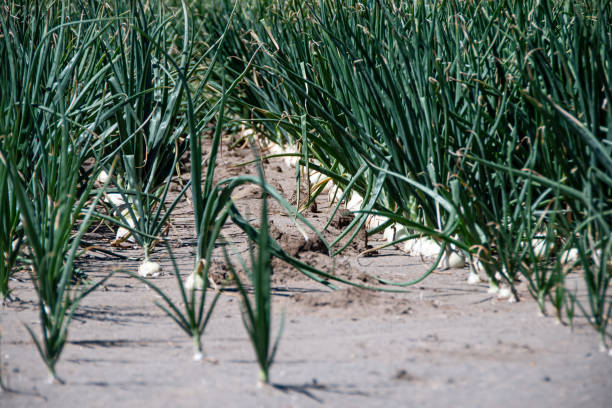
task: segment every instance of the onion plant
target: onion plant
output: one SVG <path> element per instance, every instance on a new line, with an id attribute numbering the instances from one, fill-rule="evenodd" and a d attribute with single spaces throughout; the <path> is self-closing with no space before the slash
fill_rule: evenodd
<path id="1" fill-rule="evenodd" d="M 51 378 L 60 381 L 55 367 L 65 344 L 71 319 L 80 301 L 105 280 L 83 289 L 74 283 L 74 263 L 81 238 L 88 228 L 94 210 L 102 191 L 88 204 L 93 186 L 93 178 L 83 185 L 79 173 L 92 138 L 91 134 L 80 133 L 76 140 L 71 139 L 70 132 L 76 130 L 70 127 L 63 99 L 65 90 L 60 88 L 55 101 L 58 112 L 52 111 L 43 115 L 48 128 L 46 133 L 36 132 L 32 134 L 40 149 L 32 168 L 29 179 L 25 179 L 4 153 L 0 152 L 0 159 L 10 175 L 10 184 L 20 208 L 20 214 L 28 245 L 28 258 L 31 263 L 32 280 L 38 296 L 42 333 L 42 340 L 38 339 L 31 327 L 26 326 L 47 366 Z M 69 68 L 65 75 L 72 75 Z M 56 112 L 60 116 L 59 120 L 55 118 Z M 79 229 L 73 234 L 73 228 Z"/>
<path id="2" fill-rule="evenodd" d="M 0 74 L 0 147 L 5 154 L 6 158 L 17 166 L 20 171 L 31 160 L 32 144 L 25 135 L 36 124 L 36 117 L 29 109 L 30 105 L 28 101 L 40 101 L 44 96 L 45 88 L 33 84 L 44 82 L 47 70 L 40 69 L 36 71 L 27 70 L 35 50 L 33 45 L 40 43 L 45 34 L 42 28 L 46 22 L 52 26 L 59 19 L 60 7 L 50 7 L 47 16 L 34 6 L 34 2 L 24 2 L 18 5 L 3 1 L 0 5 L 0 33 L 2 37 L 0 44 L 0 60 L 4 62 Z M 8 168 L 0 163 L 0 295 L 4 301 L 8 299 L 10 293 L 9 282 L 23 238 L 23 229 L 20 224 L 19 209 L 14 192 L 11 186 Z M 30 23 L 25 18 L 29 13 Z"/>
<path id="3" fill-rule="evenodd" d="M 8 97 L 0 98 L 3 102 L 10 101 L 13 107 L 2 105 L 10 120 L 10 126 L 3 126 L 3 131 L 8 131 L 0 147 L 0 166 L 8 175 L 8 194 L 2 194 L 2 202 L 9 202 L 9 214 L 14 200 L 26 240 L 27 247 L 24 251 L 31 270 L 32 281 L 37 294 L 42 334 L 40 340 L 30 326 L 26 326 L 47 366 L 51 378 L 57 379 L 56 365 L 65 345 L 72 316 L 82 299 L 104 281 L 85 287 L 75 279 L 75 260 L 78 254 L 80 239 L 87 230 L 96 204 L 103 191 L 93 194 L 94 181 L 103 160 L 95 146 L 97 142 L 89 126 L 100 113 L 100 105 L 91 102 L 97 99 L 100 77 L 93 74 L 99 66 L 87 58 L 97 49 L 98 37 L 93 21 L 83 21 L 70 2 L 56 2 L 41 10 L 37 2 L 25 2 L 19 5 L 2 6 L 2 13 L 9 13 L 7 19 L 2 19 L 4 54 L 8 60 L 7 70 L 3 70 L 3 81 L 10 77 Z M 2 219 L 8 215 L 3 210 Z"/>
<path id="4" fill-rule="evenodd" d="M 268 231 L 268 219 L 267 192 L 262 188 L 262 198 L 260 224 L 261 226 L 256 243 L 256 250 L 249 240 L 250 268 L 240 256 L 239 258 L 242 269 L 249 279 L 253 290 L 252 297 L 233 265 L 225 248 L 224 253 L 227 264 L 236 283 L 242 300 L 241 305 L 242 319 L 255 353 L 260 370 L 259 380 L 261 384 L 269 384 L 269 370 L 274 361 L 283 327 L 284 315 L 281 322 L 279 330 L 275 340 L 273 340 L 272 331 L 271 291 L 270 279 L 272 272 L 270 238 Z M 259 166 L 261 184 L 264 185 L 262 170 Z"/>
<path id="5" fill-rule="evenodd" d="M 149 280 L 137 275 L 130 273 L 129 274 L 139 279 L 156 292 L 162 298 L 163 303 L 156 301 L 155 304 L 167 314 L 193 341 L 193 357 L 194 361 L 201 361 L 205 356 L 203 346 L 203 338 L 204 332 L 215 308 L 217 302 L 222 292 L 217 291 L 210 305 L 206 305 L 207 291 L 209 284 L 208 279 L 203 280 L 198 292 L 194 286 L 188 287 L 184 284 L 174 257 L 168 244 L 166 242 L 166 247 L 171 259 L 173 268 L 173 273 L 177 281 L 180 295 L 180 302 L 173 301 L 170 296 Z M 208 277 L 208 272 L 211 264 L 204 259 L 200 259 L 194 273 L 198 276 L 203 276 Z"/>
<path id="6" fill-rule="evenodd" d="M 426 227 L 441 226 L 444 212 L 437 203 L 416 188 L 398 187 L 397 182 L 384 171 L 376 169 L 369 164 L 398 173 L 418 176 L 418 184 L 437 189 L 446 172 L 445 168 L 426 167 L 432 151 L 423 151 L 420 137 L 408 137 L 407 130 L 403 132 L 394 126 L 405 123 L 406 106 L 395 105 L 381 106 L 386 101 L 416 100 L 409 107 L 414 107 L 413 118 L 416 127 L 421 105 L 416 94 L 412 95 L 406 89 L 403 95 L 388 96 L 383 92 L 402 92 L 397 83 L 409 83 L 410 79 L 393 78 L 389 75 L 407 72 L 422 75 L 422 70 L 418 68 L 389 70 L 386 78 L 380 78 L 380 58 L 373 54 L 386 47 L 365 44 L 372 38 L 368 33 L 360 34 L 359 23 L 381 24 L 385 13 L 374 12 L 369 16 L 359 11 L 347 12 L 348 6 L 322 1 L 319 14 L 313 16 L 303 9 L 293 17 L 287 17 L 278 9 L 271 13 L 263 27 L 257 29 L 258 39 L 268 45 L 270 62 L 258 69 L 262 71 L 269 66 L 268 75 L 282 78 L 265 86 L 271 94 L 275 93 L 285 101 L 281 106 L 290 106 L 295 115 L 307 118 L 307 126 L 286 126 L 304 147 L 304 159 L 301 163 L 321 172 L 345 190 L 341 198 L 347 200 L 352 190 L 364 196 L 363 209 L 370 212 L 374 208 L 402 215 L 413 210 L 415 199 Z M 353 238 L 365 221 L 365 214 L 360 214 L 341 236 L 331 244 L 337 244 L 351 229 Z M 426 126 L 421 126 L 424 132 L 437 133 Z M 322 165 L 310 163 L 309 155 Z M 298 28 L 292 28 L 295 18 L 299 21 Z M 394 145 L 384 150 L 387 140 Z M 398 140 L 398 134 L 406 137 L 405 141 Z M 425 80 L 425 90 L 429 90 L 430 84 Z M 394 109 L 392 117 L 387 109 Z M 343 32 L 332 32 L 336 27 Z M 445 150 L 445 145 L 440 144 L 440 149 Z M 389 87 L 380 87 L 387 82 Z M 366 74 L 375 75 L 369 79 Z M 404 149 L 397 149 L 400 143 Z M 438 106 L 432 101 L 432 107 Z"/>
<path id="7" fill-rule="evenodd" d="M 318 170 L 343 190 L 343 200 L 355 191 L 364 197 L 361 213 L 380 214 L 389 220 L 375 232 L 394 221 L 410 230 L 404 241 L 423 233 L 466 253 L 474 266 L 481 265 L 494 286 L 503 281 L 512 289 L 516 279 L 524 278 L 541 307 L 550 298 L 558 311 L 565 303 L 567 311 L 576 302 L 564 285 L 567 268 L 560 260 L 577 237 L 592 236 L 586 259 L 597 249 L 606 250 L 601 241 L 609 234 L 612 161 L 610 90 L 610 2 L 534 1 L 474 2 L 369 2 L 327 0 L 306 2 L 265 2 L 265 8 L 247 0 L 232 33 L 232 47 L 227 49 L 226 59 L 240 65 L 253 47 L 263 47 L 254 62 L 254 69 L 238 93 L 257 130 L 276 142 L 287 139 L 300 147 L 301 165 Z M 601 316 L 605 272 L 589 292 L 592 306 L 582 309 Z M 230 3 L 221 1 L 214 6 L 226 11 Z M 348 229 L 363 225 L 360 216 Z"/>
<path id="8" fill-rule="evenodd" d="M 12 190 L 8 170 L 5 165 L 0 164 L 0 296 L 3 302 L 10 300 L 10 292 L 9 281 L 13 273 L 23 238 L 22 230 L 19 219 L 19 215 L 16 196 Z"/>
<path id="9" fill-rule="evenodd" d="M 167 131 L 177 137 L 183 132 L 187 132 L 191 159 L 191 177 L 190 184 L 194 214 L 197 245 L 194 269 L 187 282 L 183 283 L 173 257 L 170 251 L 174 274 L 177 280 L 183 306 L 178 306 L 168 295 L 151 282 L 141 279 L 163 298 L 164 304 L 156 302 L 193 340 L 194 348 L 194 360 L 200 360 L 204 356 L 202 346 L 202 336 L 221 292 L 218 292 L 206 312 L 206 299 L 211 256 L 222 228 L 228 219 L 232 205 L 231 195 L 235 188 L 251 180 L 244 176 L 222 181 L 215 185 L 213 181 L 223 125 L 225 103 L 232 91 L 248 72 L 249 64 L 228 87 L 222 86 L 220 100 L 216 103 L 205 104 L 199 101 L 213 71 L 217 58 L 219 47 L 223 42 L 223 32 L 221 35 L 210 49 L 210 58 L 208 66 L 195 90 L 190 88 L 189 68 L 180 65 L 186 61 L 176 63 L 168 53 L 162 52 L 168 64 L 177 70 L 176 87 L 181 89 L 173 103 L 185 103 L 183 121 L 178 124 L 178 129 L 170 127 Z M 203 125 L 207 124 L 217 114 L 211 149 L 208 153 L 206 172 L 203 171 L 202 147 L 203 143 L 200 133 Z M 134 232 L 148 239 L 155 237 L 150 230 L 144 234 L 135 227 Z M 183 1 L 185 35 L 189 34 L 185 5 Z M 208 110 L 199 118 L 199 110 L 207 106 Z M 165 196 L 170 180 L 166 179 Z M 149 36 L 143 36 L 149 42 Z"/>
<path id="10" fill-rule="evenodd" d="M 113 25 L 106 28 L 102 41 L 109 73 L 107 85 L 109 92 L 108 99 L 115 105 L 106 111 L 99 127 L 113 130 L 105 140 L 105 155 L 117 154 L 120 158 L 117 177 L 114 178 L 115 194 L 121 195 L 124 205 L 111 204 L 123 227 L 127 227 L 135 240 L 144 249 L 144 264 L 148 263 L 150 254 L 173 209 L 187 189 L 183 189 L 168 207 L 165 203 L 178 160 L 187 149 L 186 131 L 187 119 L 184 110 L 184 95 L 187 84 L 196 74 L 193 58 L 193 39 L 186 7 L 182 8 L 182 22 L 174 15 L 166 16 L 165 6 L 159 0 L 145 4 L 138 0 L 127 2 L 115 2 L 113 6 L 115 21 Z M 177 41 L 182 41 L 179 56 L 173 55 L 172 47 L 179 46 Z M 174 30 L 177 25 L 182 26 L 182 33 Z M 118 239 L 126 238 L 118 235 Z"/>
<path id="11" fill-rule="evenodd" d="M 217 120 L 211 146 L 206 158 L 207 163 L 206 172 L 203 171 L 203 162 L 197 159 L 202 157 L 203 147 L 202 139 L 198 137 L 193 123 L 192 96 L 187 93 L 187 116 L 190 134 L 189 143 L 191 161 L 191 189 L 197 246 L 194 272 L 190 278 L 191 282 L 200 283 L 193 288 L 202 287 L 202 282 L 206 282 L 207 275 L 198 275 L 200 261 L 210 259 L 223 225 L 229 218 L 252 238 L 258 234 L 238 210 L 232 201 L 231 196 L 235 189 L 245 184 L 261 184 L 261 179 L 253 176 L 237 176 L 214 182 L 216 160 L 220 147 L 225 109 L 232 94 L 249 72 L 259 50 L 257 48 L 242 72 L 236 77 L 231 77 L 232 81 L 229 86 L 225 86 L 225 76 L 221 75 L 222 84 L 220 84 L 221 98 L 204 118 L 210 119 L 212 115 L 217 114 Z M 328 280 L 333 280 L 350 284 L 356 284 L 319 270 L 304 263 L 284 252 L 278 243 L 272 242 L 272 247 L 274 255 L 294 266 L 303 273 L 321 283 L 333 288 L 337 287 Z M 277 191 L 265 182 L 263 186 L 272 198 L 276 200 L 295 221 L 304 225 L 318 236 L 326 246 L 328 245 L 321 233 L 315 228 Z M 218 42 L 224 41 L 234 14 L 232 13 L 226 28 Z M 212 60 L 216 61 L 220 54 L 222 47 L 215 50 Z M 204 78 L 208 79 L 213 73 L 211 64 Z"/>
<path id="12" fill-rule="evenodd" d="M 14 12 L 2 6 L 0 28 L 4 40 L 0 44 L 0 60 L 5 61 L 6 67 L 0 71 L 0 109 L 3 113 L 0 117 L 0 149 L 8 156 L 10 161 L 18 164 L 20 155 L 27 154 L 27 149 L 22 150 L 20 134 L 21 123 L 27 124 L 27 119 L 20 121 L 21 117 L 28 118 L 29 115 L 20 115 L 21 102 L 25 92 L 18 92 L 25 83 L 22 75 L 18 71 L 20 67 L 24 67 L 27 56 L 25 52 L 21 51 L 21 45 L 28 40 L 29 35 L 35 36 L 26 28 L 18 13 L 16 18 L 8 18 L 7 12 Z M 10 294 L 9 281 L 15 265 L 23 237 L 23 228 L 21 228 L 16 197 L 11 188 L 9 173 L 6 166 L 0 163 L 0 296 L 4 302 L 8 299 Z"/>
<path id="13" fill-rule="evenodd" d="M 30 192 L 12 164 L 7 162 L 4 155 L 0 153 L 0 158 L 9 169 L 11 174 L 11 183 L 21 209 L 21 217 L 27 239 L 32 273 L 32 281 L 39 299 L 38 303 L 41 322 L 42 340 L 38 339 L 31 326 L 26 326 L 47 366 L 50 378 L 63 382 L 57 375 L 55 367 L 65 345 L 71 320 L 81 300 L 105 281 L 108 277 L 86 288 L 80 288 L 74 280 L 75 262 L 80 241 L 89 226 L 92 215 L 102 191 L 96 197 L 89 205 L 88 210 L 84 211 L 93 185 L 93 180 L 89 182 L 81 196 L 77 196 L 78 179 L 79 157 L 76 153 L 72 158 L 62 155 L 54 163 L 42 158 L 40 172 L 45 174 L 32 183 Z M 64 139 L 63 143 L 58 140 L 54 143 L 63 144 L 65 148 L 78 148 L 65 142 L 68 137 L 67 129 L 57 131 L 55 137 Z M 71 235 L 74 227 L 78 227 L 77 235 Z M 77 226 L 77 221 L 84 212 L 85 216 Z M 50 152 L 43 150 L 43 154 L 51 156 Z"/>
<path id="14" fill-rule="evenodd" d="M 584 306 L 582 302 L 576 302 L 581 310 L 588 318 L 589 322 L 600 335 L 600 349 L 611 354 L 610 341 L 612 341 L 612 334 L 608 330 L 608 325 L 612 316 L 612 302 L 609 297 L 609 290 L 612 272 L 612 240 L 609 234 L 598 241 L 594 241 L 590 231 L 586 232 L 576 240 L 580 259 L 580 263 L 584 269 L 584 277 L 586 285 L 588 297 L 588 304 Z"/>
<path id="15" fill-rule="evenodd" d="M 154 284 L 141 278 L 145 283 L 161 296 L 165 304 L 156 302 L 193 340 L 195 360 L 203 358 L 202 336 L 216 304 L 220 293 L 217 293 L 207 310 L 205 305 L 208 286 L 208 275 L 213 251 L 221 234 L 222 228 L 230 218 L 251 237 L 253 229 L 240 214 L 232 201 L 231 196 L 235 189 L 247 183 L 262 184 L 262 180 L 253 176 L 238 176 L 214 182 L 217 155 L 219 151 L 224 124 L 225 106 L 231 94 L 240 82 L 244 79 L 250 68 L 249 63 L 227 87 L 223 81 L 220 85 L 220 99 L 215 103 L 210 103 L 208 109 L 198 121 L 198 112 L 193 106 L 206 106 L 198 100 L 203 97 L 202 91 L 213 72 L 225 34 L 222 32 L 211 50 L 209 64 L 196 90 L 191 89 L 189 81 L 184 69 L 177 69 L 177 85 L 183 88 L 185 111 L 184 131 L 187 132 L 191 161 L 191 178 L 190 185 L 197 242 L 194 270 L 185 283 L 181 279 L 172 254 L 173 270 L 178 283 L 182 303 L 181 307 Z M 335 277 L 323 273 L 289 256 L 276 244 L 273 251 L 276 255 L 299 268 L 305 273 L 321 282 L 333 287 L 326 279 Z M 216 115 L 217 119 L 210 149 L 204 161 L 203 156 L 203 140 L 200 134 L 201 124 L 206 124 Z M 312 230 L 317 231 L 275 190 L 266 184 L 262 186 L 289 212 Z M 166 53 L 165 59 L 176 69 L 179 65 Z"/>

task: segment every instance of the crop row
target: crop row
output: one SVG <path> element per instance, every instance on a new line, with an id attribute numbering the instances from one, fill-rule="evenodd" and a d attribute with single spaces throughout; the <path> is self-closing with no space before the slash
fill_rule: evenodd
<path id="1" fill-rule="evenodd" d="M 194 340 L 195 358 L 201 358 L 201 338 L 217 299 L 205 310 L 210 258 L 228 220 L 237 224 L 256 245 L 249 264 L 241 261 L 255 291 L 252 299 L 237 272 L 233 272 L 243 300 L 244 320 L 266 382 L 276 347 L 270 339 L 270 256 L 279 258 L 332 289 L 339 283 L 357 285 L 290 257 L 267 233 L 266 196 L 278 202 L 290 215 L 323 237 L 301 214 L 317 197 L 327 193 L 333 208 L 329 218 L 346 205 L 356 216 L 336 240 L 325 244 L 334 256 L 365 227 L 371 235 L 382 231 L 389 242 L 415 254 L 434 253 L 437 260 L 418 281 L 396 282 L 377 277 L 378 288 L 405 288 L 424 278 L 436 268 L 468 264 L 472 283 L 484 277 L 500 295 L 517 301 L 516 281 L 524 279 L 543 314 L 550 303 L 558 319 L 571 323 L 577 311 L 587 316 L 607 349 L 612 305 L 608 290 L 612 272 L 612 140 L 610 99 L 612 70 L 611 3 L 607 1 L 508 0 L 497 2 L 445 1 L 228 1 L 192 2 L 66 0 L 54 2 L 1 1 L 0 12 L 0 296 L 10 301 L 10 277 L 20 266 L 29 269 L 38 296 L 42 338 L 28 328 L 52 376 L 64 346 L 70 321 L 81 299 L 106 281 L 89 282 L 74 266 L 92 220 L 109 220 L 118 227 L 117 241 L 132 239 L 143 249 L 143 263 L 135 277 L 145 282 L 165 300 L 159 306 Z M 297 209 L 259 176 L 239 176 L 213 182 L 222 129 L 245 129 L 244 138 L 257 138 L 269 156 L 284 156 L 296 166 Z M 172 211 L 190 190 L 197 243 L 193 272 L 184 284 L 175 266 L 182 307 L 145 278 L 160 273 L 160 266 L 148 258 L 163 236 Z M 261 230 L 250 226 L 230 197 L 235 189 L 251 182 L 264 190 Z M 180 161 L 190 155 L 190 180 L 173 196 L 169 187 L 177 181 Z M 583 301 L 565 283 L 570 272 L 582 275 L 589 300 Z M 202 139 L 213 128 L 211 149 L 204 153 Z M 308 185 L 305 197 L 300 197 L 302 180 Z"/>

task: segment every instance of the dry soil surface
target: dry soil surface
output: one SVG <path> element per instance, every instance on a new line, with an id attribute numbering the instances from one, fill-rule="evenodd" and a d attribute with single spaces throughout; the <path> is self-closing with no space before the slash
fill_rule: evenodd
<path id="1" fill-rule="evenodd" d="M 487 284 L 466 285 L 467 269 L 434 273 L 417 285 L 406 287 L 402 293 L 375 292 L 344 286 L 335 292 L 275 260 L 273 314 L 275 331 L 284 315 L 284 329 L 271 375 L 272 386 L 258 387 L 258 367 L 240 316 L 239 299 L 231 285 L 221 297 L 203 339 L 207 360 L 192 362 L 192 341 L 153 303 L 160 298 L 142 282 L 119 272 L 81 303 L 70 330 L 69 340 L 57 368 L 66 385 L 48 384 L 46 370 L 24 325 L 40 330 L 35 295 L 28 274 L 20 271 L 12 283 L 17 300 L 3 307 L 0 316 L 0 349 L 2 376 L 10 391 L 0 392 L 0 407 L 196 407 L 318 407 L 382 407 L 405 406 L 432 407 L 612 407 L 612 358 L 598 351 L 598 338 L 582 317 L 575 320 L 573 331 L 550 317 L 541 317 L 524 286 L 519 286 L 520 302 L 511 304 L 487 294 Z M 412 280 L 425 272 L 428 262 L 388 248 L 371 257 L 356 256 L 366 247 L 361 238 L 343 254 L 332 259 L 317 245 L 303 243 L 300 233 L 279 206 L 271 205 L 272 233 L 290 253 L 319 268 L 360 283 L 372 284 L 374 275 L 399 282 Z M 183 278 L 192 271 L 195 243 L 189 199 L 183 202 L 173 216 L 169 235 Z M 122 260 L 91 251 L 79 265 L 93 281 L 116 268 L 137 272 L 138 261 Z M 279 161 L 268 162 L 265 177 L 290 200 L 295 190 L 294 172 Z M 250 149 L 223 151 L 218 178 L 254 171 L 251 167 L 230 167 L 249 158 Z M 154 253 L 166 273 L 151 280 L 176 300 L 179 291 L 163 246 Z M 257 224 L 260 189 L 248 186 L 234 194 L 239 208 Z M 235 252 L 246 254 L 245 238 L 238 228 L 228 224 L 223 233 Z M 317 212 L 306 212 L 313 225 L 324 225 L 329 209 L 325 200 L 318 201 Z M 108 246 L 114 234 L 103 225 L 87 237 L 100 246 Z M 220 251 L 212 259 L 215 281 L 220 283 L 227 274 Z M 137 258 L 140 251 L 128 244 L 114 251 Z M 339 230 L 332 226 L 325 237 L 333 237 Z"/>

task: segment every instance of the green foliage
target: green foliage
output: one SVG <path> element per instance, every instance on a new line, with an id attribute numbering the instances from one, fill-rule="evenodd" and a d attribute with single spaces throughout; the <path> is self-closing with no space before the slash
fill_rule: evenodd
<path id="1" fill-rule="evenodd" d="M 296 175 L 297 184 L 314 169 L 326 177 L 323 182 L 309 186 L 306 205 L 323 192 L 325 182 L 343 190 L 329 220 L 354 193 L 364 198 L 350 225 L 332 242 L 323 241 L 333 255 L 341 252 L 373 214 L 387 219 L 372 234 L 395 222 L 407 230 L 406 240 L 425 235 L 439 241 L 442 249 L 434 265 L 420 278 L 406 282 L 379 280 L 382 284 L 405 287 L 426 278 L 450 246 L 482 266 L 493 285 L 507 284 L 516 296 L 515 283 L 524 279 L 543 314 L 549 301 L 559 319 L 572 321 L 577 306 L 599 333 L 603 347 L 609 344 L 612 202 L 612 87 L 611 1 L 506 0 L 497 2 L 437 1 L 406 2 L 338 0 L 189 2 L 199 14 L 192 18 L 184 1 L 164 2 L 160 0 L 20 2 L 0 2 L 0 294 L 8 299 L 10 278 L 20 258 L 30 266 L 40 305 L 42 341 L 28 328 L 52 376 L 64 346 L 71 317 L 80 300 L 101 283 L 82 289 L 74 278 L 79 242 L 94 215 L 128 228 L 148 258 L 179 200 L 191 189 L 197 246 L 193 275 L 202 278 L 202 292 L 185 289 L 174 264 L 183 307 L 148 282 L 164 301 L 158 305 L 193 339 L 197 355 L 201 350 L 201 338 L 219 294 L 205 314 L 209 262 L 226 222 L 232 220 L 258 248 L 251 247 L 250 267 L 241 262 L 251 281 L 254 297 L 234 272 L 243 300 L 243 317 L 265 381 L 277 347 L 270 339 L 270 256 L 276 256 L 321 283 L 336 289 L 335 282 L 357 285 L 292 258 L 267 234 L 267 199 L 274 199 L 296 220 L 323 237 L 304 217 L 261 177 L 241 176 L 214 181 L 222 131 L 247 125 L 276 143 L 294 145 L 300 160 Z M 260 185 L 263 192 L 262 228 L 256 230 L 238 211 L 230 195 L 245 183 Z M 190 181 L 170 203 L 166 203 L 179 161 L 188 150 L 191 158 Z M 102 194 L 120 194 L 125 206 L 111 204 L 114 216 L 99 214 L 95 207 Z M 588 296 L 586 302 L 566 285 L 568 273 L 582 275 Z M 93 189 L 100 170 L 110 171 L 112 188 Z M 214 126 L 210 151 L 204 152 L 203 133 Z M 570 249 L 579 255 L 568 263 L 563 257 Z"/>
<path id="2" fill-rule="evenodd" d="M 201 258 L 194 272 L 197 276 L 205 277 L 202 287 L 198 291 L 194 285 L 191 289 L 185 288 L 177 265 L 175 259 L 169 246 L 166 243 L 166 247 L 171 259 L 173 267 L 173 273 L 176 278 L 180 293 L 180 302 L 174 302 L 171 298 L 152 282 L 135 274 L 127 272 L 128 274 L 140 280 L 156 292 L 162 299 L 165 304 L 156 301 L 155 304 L 167 314 L 186 334 L 192 338 L 194 349 L 194 360 L 201 360 L 204 356 L 202 344 L 202 338 L 206 327 L 214 310 L 221 293 L 220 290 L 216 293 L 211 303 L 206 311 L 206 302 L 207 290 L 209 287 L 208 272 L 211 265 Z"/>
<path id="3" fill-rule="evenodd" d="M 366 214 L 378 214 L 407 227 L 411 238 L 423 233 L 461 250 L 482 265 L 494 285 L 503 280 L 513 291 L 516 280 L 525 277 L 542 310 L 546 300 L 551 300 L 558 310 L 572 308 L 577 298 L 563 286 L 570 269 L 560 262 L 563 251 L 581 245 L 574 237 L 590 236 L 587 255 L 604 246 L 611 227 L 612 163 L 610 60 L 612 49 L 609 33 L 612 6 L 609 1 L 581 2 L 564 1 L 440 2 L 368 2 L 324 0 L 304 3 L 244 1 L 228 36 L 227 60 L 239 66 L 254 47 L 263 47 L 254 62 L 254 74 L 244 81 L 237 93 L 243 106 L 249 111 L 252 126 L 271 140 L 299 146 L 301 165 L 320 171 L 342 189 L 346 199 L 353 190 L 364 197 L 362 209 L 345 233 L 364 224 Z M 601 316 L 608 304 L 605 267 L 586 256 L 580 263 L 590 277 L 589 306 L 581 308 L 593 316 Z M 209 5 L 209 15 L 228 12 L 228 0 Z"/>
<path id="4" fill-rule="evenodd" d="M 23 238 L 23 233 L 20 229 L 19 216 L 16 197 L 12 191 L 9 174 L 8 170 L 4 164 L 0 164 L 0 296 L 4 302 L 10 298 L 10 292 L 9 281 L 13 273 Z M 0 150 L 4 150 L 1 146 Z"/>
<path id="5" fill-rule="evenodd" d="M 188 118 L 185 105 L 185 91 L 197 73 L 196 67 L 199 62 L 193 58 L 193 37 L 186 8 L 182 9 L 182 21 L 174 14 L 166 16 L 167 9 L 159 0 L 144 4 L 138 0 L 127 2 L 114 1 L 112 24 L 105 25 L 105 20 L 99 20 L 102 54 L 106 82 L 105 109 L 97 123 L 95 131 L 102 135 L 103 155 L 109 157 L 117 155 L 120 159 L 117 174 L 113 181 L 115 189 L 108 192 L 121 195 L 123 205 L 111 204 L 119 219 L 121 225 L 129 229 L 137 242 L 144 250 L 144 257 L 147 261 L 155 242 L 161 234 L 172 209 L 179 201 L 186 189 L 174 199 L 168 207 L 165 202 L 178 161 L 187 149 L 187 136 Z M 174 31 L 180 20 L 183 32 Z M 180 54 L 172 50 L 180 46 Z M 196 115 L 202 105 L 191 114 Z"/>
<path id="6" fill-rule="evenodd" d="M 97 48 L 98 40 L 94 24 L 73 19 L 79 15 L 69 2 L 57 2 L 40 9 L 38 2 L 25 2 L 18 4 L 3 5 L 2 31 L 3 37 L 2 58 L 9 63 L 2 71 L 3 92 L 0 98 L 5 115 L 2 124 L 3 139 L 0 148 L 0 172 L 2 176 L 2 193 L 1 197 L 3 232 L 8 232 L 1 245 L 14 245 L 14 253 L 7 256 L 9 273 L 23 233 L 26 240 L 26 253 L 39 303 L 42 339 L 37 338 L 32 328 L 27 327 L 52 378 L 58 379 L 55 367 L 65 345 L 72 316 L 80 301 L 105 280 L 85 288 L 75 283 L 75 261 L 80 240 L 88 227 L 96 204 L 102 193 L 93 194 L 94 181 L 102 163 L 91 128 L 87 126 L 100 112 L 100 105 L 90 104 L 97 96 L 99 77 L 91 74 L 97 69 L 95 61 L 88 64 L 90 53 Z"/>
<path id="7" fill-rule="evenodd" d="M 250 268 L 242 258 L 240 258 L 241 267 L 250 280 L 253 290 L 253 300 L 248 292 L 247 288 L 241 280 L 230 259 L 227 251 L 224 247 L 224 252 L 227 264 L 237 285 L 242 301 L 241 305 L 242 319 L 253 347 L 260 370 L 260 383 L 269 383 L 269 370 L 274 361 L 283 327 L 282 321 L 276 340 L 272 341 L 271 325 L 271 292 L 270 279 L 272 272 L 270 238 L 268 231 L 268 219 L 267 192 L 262 188 L 262 205 L 260 221 L 261 226 L 256 243 L 258 249 L 254 249 L 253 244 L 249 240 Z M 263 171 L 259 165 L 259 175 L 264 186 Z"/>

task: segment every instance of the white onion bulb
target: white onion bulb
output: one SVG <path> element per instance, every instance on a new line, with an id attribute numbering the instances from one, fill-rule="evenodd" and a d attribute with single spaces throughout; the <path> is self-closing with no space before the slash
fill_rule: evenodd
<path id="1" fill-rule="evenodd" d="M 159 263 L 146 260 L 140 264 L 138 271 L 139 275 L 143 277 L 156 277 L 160 275 L 162 270 L 161 266 Z"/>

